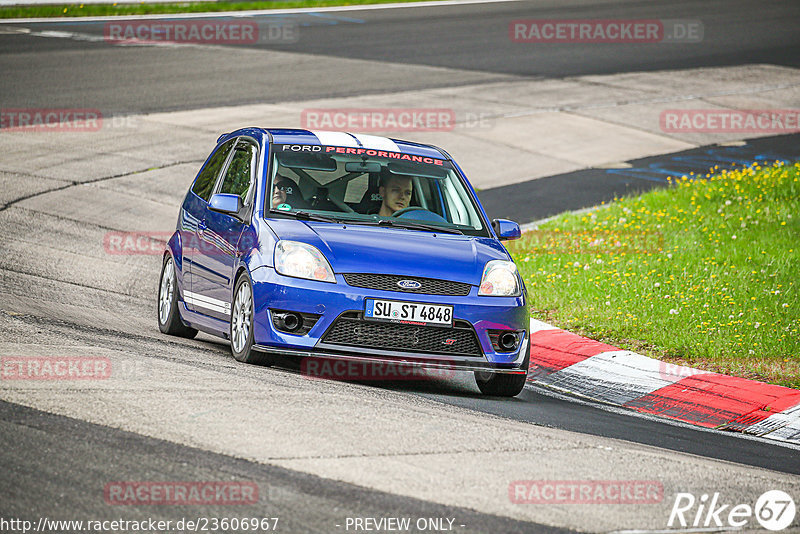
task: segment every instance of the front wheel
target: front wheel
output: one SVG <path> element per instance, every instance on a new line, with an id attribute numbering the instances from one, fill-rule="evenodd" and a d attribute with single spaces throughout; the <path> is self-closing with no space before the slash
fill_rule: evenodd
<path id="1" fill-rule="evenodd" d="M 230 322 L 230 337 L 232 354 L 237 361 L 253 364 L 266 365 L 270 363 L 268 357 L 262 353 L 253 350 L 254 338 L 253 328 L 254 324 L 253 317 L 254 304 L 251 283 L 246 275 L 242 275 L 236 283 Z"/>
<path id="2" fill-rule="evenodd" d="M 504 397 L 513 397 L 519 394 L 523 389 L 527 378 L 527 374 L 505 374 L 485 372 L 475 372 L 475 379 L 478 387 L 484 395 Z"/>
<path id="3" fill-rule="evenodd" d="M 477 386 L 484 395 L 503 397 L 513 397 L 519 394 L 523 389 L 527 379 L 527 371 L 529 366 L 530 356 L 529 349 L 522 363 L 522 369 L 526 370 L 526 374 L 506 374 L 478 371 L 474 373 Z"/>
<path id="4" fill-rule="evenodd" d="M 178 307 L 178 295 L 175 268 L 173 260 L 171 256 L 167 255 L 163 264 L 160 281 L 157 304 L 157 315 L 159 328 L 162 333 L 192 339 L 197 335 L 198 331 L 183 324 L 180 317 Z"/>

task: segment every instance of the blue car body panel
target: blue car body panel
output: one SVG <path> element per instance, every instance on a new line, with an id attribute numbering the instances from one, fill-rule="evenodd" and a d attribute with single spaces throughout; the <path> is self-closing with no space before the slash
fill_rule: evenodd
<path id="1" fill-rule="evenodd" d="M 248 276 L 252 282 L 254 303 L 254 335 L 256 347 L 310 356 L 340 353 L 367 358 L 387 358 L 466 362 L 479 368 L 521 371 L 527 354 L 529 313 L 523 280 L 518 280 L 522 289 L 520 297 L 478 297 L 478 288 L 485 265 L 489 261 L 512 259 L 488 223 L 486 227 L 490 237 L 485 237 L 363 225 L 309 221 L 276 217 L 265 211 L 271 144 L 325 145 L 314 132 L 303 130 L 247 128 L 219 136 L 218 147 L 231 139 L 245 137 L 258 146 L 258 163 L 250 209 L 243 219 L 210 210 L 207 202 L 189 190 L 181 207 L 176 231 L 168 243 L 166 252 L 174 258 L 179 298 L 179 310 L 182 321 L 192 327 L 228 339 L 231 301 L 237 276 Z M 452 305 L 455 319 L 475 330 L 481 355 L 448 355 L 435 351 L 405 350 L 382 351 L 374 347 L 354 347 L 332 346 L 321 339 L 338 319 L 350 313 L 363 313 L 368 297 L 419 303 Z M 335 274 L 336 284 L 281 275 L 274 269 L 274 248 L 281 239 L 311 244 L 325 255 Z M 385 274 L 443 280 L 470 285 L 469 294 L 460 296 L 424 294 L 350 286 L 343 276 L 348 273 Z M 271 309 L 319 315 L 319 319 L 307 333 L 299 335 L 279 331 L 272 322 Z M 463 172 L 445 151 L 429 146 L 391 139 L 402 153 L 450 160 L 472 196 L 485 222 L 489 221 Z M 489 330 L 513 330 L 522 338 L 515 351 L 496 351 L 489 336 Z"/>

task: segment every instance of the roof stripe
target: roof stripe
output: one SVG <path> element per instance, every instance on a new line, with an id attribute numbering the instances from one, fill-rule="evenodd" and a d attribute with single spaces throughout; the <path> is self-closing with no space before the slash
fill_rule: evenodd
<path id="1" fill-rule="evenodd" d="M 385 137 L 362 134 L 351 134 L 366 148 L 378 150 L 383 150 L 395 152 L 401 152 L 399 146 L 393 141 Z"/>
<path id="2" fill-rule="evenodd" d="M 342 132 L 308 130 L 317 137 L 322 145 L 350 147 L 358 147 L 358 141 L 352 135 Z"/>

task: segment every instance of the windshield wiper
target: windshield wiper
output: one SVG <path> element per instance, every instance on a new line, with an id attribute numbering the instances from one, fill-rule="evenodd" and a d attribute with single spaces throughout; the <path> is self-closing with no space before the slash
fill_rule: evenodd
<path id="1" fill-rule="evenodd" d="M 462 231 L 456 228 L 445 227 L 437 225 L 414 222 L 410 222 L 399 219 L 382 219 L 376 222 L 380 226 L 398 227 L 402 228 L 420 230 L 452 234 L 459 234 L 463 235 Z"/>
<path id="2" fill-rule="evenodd" d="M 368 220 L 337 218 L 301 210 L 297 211 L 284 212 L 293 216 L 299 220 L 326 222 L 341 224 L 357 224 L 383 226 L 427 231 L 451 234 L 458 234 L 463 235 L 462 231 L 456 228 L 445 227 L 437 225 L 406 221 L 399 219 L 366 219 Z"/>
<path id="3" fill-rule="evenodd" d="M 343 221 L 336 218 L 309 212 L 305 211 L 294 211 L 290 212 L 283 212 L 292 214 L 296 219 L 308 221 L 314 221 L 336 223 L 342 223 Z"/>

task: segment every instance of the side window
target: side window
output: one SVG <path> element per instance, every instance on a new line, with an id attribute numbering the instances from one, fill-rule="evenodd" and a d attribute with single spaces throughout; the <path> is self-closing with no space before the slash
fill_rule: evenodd
<path id="1" fill-rule="evenodd" d="M 203 169 L 197 178 L 191 190 L 199 197 L 208 202 L 214 187 L 219 172 L 226 159 L 236 139 L 232 139 L 220 146 L 216 151 L 209 159 L 207 164 Z"/>
<path id="2" fill-rule="evenodd" d="M 243 203 L 246 203 L 251 184 L 253 173 L 256 163 L 257 148 L 253 144 L 246 142 L 240 142 L 236 147 L 229 166 L 224 177 L 220 188 L 219 193 L 231 194 L 235 194 L 241 197 Z"/>

